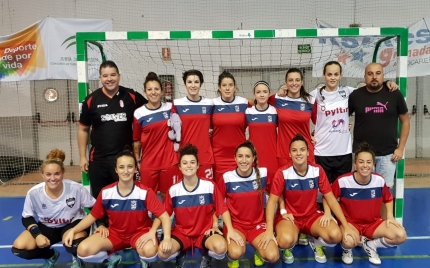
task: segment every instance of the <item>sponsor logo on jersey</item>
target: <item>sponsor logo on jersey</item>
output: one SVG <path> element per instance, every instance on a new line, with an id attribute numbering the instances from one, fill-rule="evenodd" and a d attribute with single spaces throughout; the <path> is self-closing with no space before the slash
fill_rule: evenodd
<path id="1" fill-rule="evenodd" d="M 199 196 L 199 201 L 200 205 L 206 204 L 205 203 L 205 199 L 203 195 Z"/>
<path id="2" fill-rule="evenodd" d="M 372 107 L 365 107 L 365 113 L 371 112 L 376 113 L 383 113 L 388 110 L 387 106 L 389 102 L 387 102 L 384 104 L 380 103 L 382 102 L 378 102 L 377 101 L 376 106 Z"/>
<path id="3" fill-rule="evenodd" d="M 376 193 L 374 189 L 372 189 L 371 192 L 371 197 L 374 198 L 376 197 Z"/>
<path id="4" fill-rule="evenodd" d="M 107 107 L 109 105 L 107 104 L 101 104 L 97 105 L 97 108 Z"/>
<path id="5" fill-rule="evenodd" d="M 186 109 L 181 110 L 185 113 L 190 110 L 188 108 Z"/>
<path id="6" fill-rule="evenodd" d="M 110 208 L 114 208 L 120 205 L 118 204 L 114 204 L 110 206 L 112 207 Z"/>
<path id="7" fill-rule="evenodd" d="M 167 112 L 163 112 L 163 115 L 165 119 L 168 119 L 169 117 Z"/>
<path id="8" fill-rule="evenodd" d="M 283 107 L 289 105 L 287 104 L 289 103 L 284 103 L 280 105 Z"/>
<path id="9" fill-rule="evenodd" d="M 180 205 L 181 205 L 187 200 L 182 200 L 177 203 Z"/>
<path id="10" fill-rule="evenodd" d="M 303 111 L 305 110 L 305 104 L 301 103 L 303 104 L 300 104 L 300 110 Z"/>
<path id="11" fill-rule="evenodd" d="M 69 223 L 73 222 L 74 217 L 69 218 L 71 219 L 66 219 L 62 218 L 56 219 L 54 217 L 54 219 L 47 217 L 42 218 L 38 219 L 43 223 L 58 224 Z"/>
<path id="12" fill-rule="evenodd" d="M 47 205 L 44 203 L 42 203 L 42 209 L 47 209 Z"/>
<path id="13" fill-rule="evenodd" d="M 137 201 L 136 200 L 132 200 L 131 203 L 131 208 L 132 210 L 136 210 L 137 206 Z"/>
<path id="14" fill-rule="evenodd" d="M 300 184 L 296 183 L 290 186 L 292 187 L 293 188 L 294 188 Z"/>
<path id="15" fill-rule="evenodd" d="M 270 115 L 268 115 L 268 122 L 272 122 L 272 116 Z"/>
<path id="16" fill-rule="evenodd" d="M 314 182 L 313 180 L 309 180 L 309 187 L 312 189 L 315 187 Z"/>
<path id="17" fill-rule="evenodd" d="M 73 197 L 66 199 L 66 203 L 68 207 L 72 208 L 74 206 L 75 202 L 75 198 Z"/>
<path id="18" fill-rule="evenodd" d="M 221 111 L 225 109 L 226 108 L 219 108 L 218 111 Z"/>
<path id="19" fill-rule="evenodd" d="M 254 121 L 258 119 L 257 117 L 253 118 L 250 120 Z"/>
<path id="20" fill-rule="evenodd" d="M 119 103 L 121 108 L 125 107 L 124 106 L 124 104 L 123 100 L 120 100 Z"/>
<path id="21" fill-rule="evenodd" d="M 239 187 L 240 189 L 240 186 L 236 186 L 232 188 L 234 191 L 238 189 Z"/>
<path id="22" fill-rule="evenodd" d="M 258 185 L 256 181 L 254 181 L 256 180 L 252 181 L 252 185 L 254 190 L 258 189 Z"/>
<path id="23" fill-rule="evenodd" d="M 352 197 L 358 194 L 359 193 L 353 193 L 349 195 L 351 196 Z"/>
<path id="24" fill-rule="evenodd" d="M 240 109 L 238 105 L 235 105 L 235 110 L 236 112 L 240 112 Z"/>
<path id="25" fill-rule="evenodd" d="M 104 122 L 110 121 L 121 122 L 127 121 L 127 118 L 126 113 L 118 113 L 114 114 L 109 114 L 101 115 L 101 121 Z"/>
<path id="26" fill-rule="evenodd" d="M 147 118 L 146 122 L 149 122 L 154 118 L 152 117 L 148 119 Z"/>
<path id="27" fill-rule="evenodd" d="M 202 107 L 202 113 L 205 114 L 206 114 L 207 110 L 206 111 L 206 107 Z"/>

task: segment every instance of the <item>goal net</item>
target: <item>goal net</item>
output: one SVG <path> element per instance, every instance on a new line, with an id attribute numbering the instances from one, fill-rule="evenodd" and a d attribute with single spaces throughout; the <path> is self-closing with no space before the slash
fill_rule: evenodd
<path id="1" fill-rule="evenodd" d="M 344 74 L 341 84 L 355 87 L 363 81 L 364 67 L 373 60 L 378 50 L 390 48 L 390 59 L 397 60 L 395 69 L 386 69 L 386 77 L 395 78 L 406 98 L 407 74 L 407 43 L 408 31 L 404 28 L 320 28 L 314 29 L 248 30 L 218 31 L 162 31 L 77 33 L 77 58 L 79 102 L 83 100 L 88 93 L 87 75 L 89 68 L 87 53 L 87 42 L 98 43 L 105 54 L 100 56 L 116 61 L 121 74 L 121 85 L 133 88 L 139 92 L 143 92 L 143 83 L 148 72 L 154 72 L 160 76 L 166 94 L 165 101 L 186 96 L 181 74 L 186 70 L 197 69 L 203 72 L 204 80 L 200 94 L 211 99 L 217 96 L 218 75 L 225 69 L 234 75 L 238 89 L 236 94 L 253 99 L 253 84 L 262 79 L 269 83 L 273 94 L 285 83 L 285 73 L 290 67 L 302 68 L 304 75 L 304 85 L 307 91 L 311 91 L 323 82 L 321 76 L 323 64 L 334 59 L 342 63 L 347 52 L 355 57 L 357 63 L 355 69 L 348 69 Z M 396 186 L 396 217 L 401 221 L 403 214 L 403 193 L 404 161 L 398 163 Z M 88 178 L 83 173 L 83 184 L 89 186 Z M 361 43 L 354 41 L 355 47 L 352 46 L 353 40 L 362 40 Z M 379 62 L 385 59 L 377 58 Z M 391 46 L 386 42 L 392 42 Z"/>

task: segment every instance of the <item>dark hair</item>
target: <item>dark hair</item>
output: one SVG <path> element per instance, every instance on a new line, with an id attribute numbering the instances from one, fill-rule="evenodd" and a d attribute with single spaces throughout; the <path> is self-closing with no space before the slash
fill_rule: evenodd
<path id="1" fill-rule="evenodd" d="M 199 70 L 192 69 L 192 70 L 185 71 L 183 74 L 183 81 L 185 85 L 186 83 L 187 77 L 193 75 L 195 75 L 199 77 L 200 83 L 201 84 L 205 83 L 204 82 L 203 75 Z"/>
<path id="2" fill-rule="evenodd" d="M 338 66 L 340 70 L 340 74 L 342 74 L 342 68 L 339 62 L 335 61 L 331 61 L 327 62 L 324 66 L 323 71 L 323 75 L 324 73 L 325 75 L 327 66 L 333 65 L 337 65 Z"/>
<path id="3" fill-rule="evenodd" d="M 258 165 L 258 158 L 257 153 L 255 147 L 251 141 L 247 140 L 238 146 L 237 147 L 235 151 L 235 155 L 236 155 L 239 149 L 242 148 L 249 148 L 254 158 L 254 168 L 256 172 L 256 180 L 258 187 L 259 194 L 261 199 L 263 198 L 263 193 L 261 181 L 261 177 Z M 264 200 L 262 203 L 264 207 Z"/>
<path id="4" fill-rule="evenodd" d="M 291 148 L 292 143 L 296 141 L 303 141 L 306 145 L 307 149 L 308 148 L 308 144 L 306 140 L 303 136 L 303 135 L 299 133 L 295 135 L 290 142 L 289 147 Z"/>
<path id="5" fill-rule="evenodd" d="M 354 154 L 355 155 L 355 159 L 357 159 L 359 154 L 363 152 L 366 152 L 371 154 L 374 163 L 375 161 L 375 154 L 372 147 L 369 143 L 365 142 L 363 142 L 359 144 L 357 149 Z"/>
<path id="6" fill-rule="evenodd" d="M 234 77 L 231 73 L 227 71 L 223 71 L 218 77 L 218 86 L 220 87 L 222 83 L 222 80 L 226 78 L 229 78 L 233 80 L 234 86 L 236 86 L 236 82 Z M 221 93 L 219 89 L 217 90 L 217 94 L 221 96 Z"/>
<path id="7" fill-rule="evenodd" d="M 101 75 L 101 70 L 105 68 L 112 67 L 110 68 L 115 68 L 118 74 L 119 74 L 119 70 L 115 62 L 110 60 L 105 60 L 107 61 L 102 62 L 99 68 L 99 75 Z"/>
<path id="8" fill-rule="evenodd" d="M 179 161 L 180 162 L 183 156 L 188 155 L 192 155 L 196 157 L 197 163 L 199 162 L 198 159 L 198 151 L 197 147 L 192 144 L 189 143 L 187 144 L 179 150 L 179 156 L 180 154 Z"/>
<path id="9" fill-rule="evenodd" d="M 133 153 L 128 145 L 126 145 L 122 151 L 117 154 L 116 159 L 116 163 L 117 161 L 117 160 L 121 157 L 125 156 L 133 158 L 134 162 L 135 162 L 135 166 L 137 166 L 137 161 L 134 155 L 134 153 Z"/>
<path id="10" fill-rule="evenodd" d="M 261 80 L 259 81 L 258 81 L 254 84 L 253 91 L 255 94 L 255 88 L 259 85 L 261 84 L 266 86 L 269 90 L 269 94 L 270 92 L 270 86 L 268 82 Z"/>
<path id="11" fill-rule="evenodd" d="M 146 91 L 146 86 L 148 82 L 153 81 L 157 82 L 159 85 L 162 92 L 163 90 L 163 89 L 161 85 L 161 83 L 156 73 L 152 72 L 149 72 L 146 77 L 145 79 L 144 86 L 144 91 Z"/>
<path id="12" fill-rule="evenodd" d="M 41 170 L 43 174 L 43 172 L 45 167 L 49 164 L 55 164 L 59 165 L 63 173 L 65 170 L 64 165 L 65 155 L 64 151 L 58 149 L 54 149 L 50 151 L 46 157 L 46 160 L 44 160 L 41 166 Z"/>
<path id="13" fill-rule="evenodd" d="M 307 93 L 304 87 L 302 83 L 302 85 L 300 89 L 300 98 L 304 100 L 307 104 L 312 105 L 309 100 L 311 96 L 308 92 Z M 286 73 L 285 77 L 285 81 L 287 81 L 288 75 L 291 73 L 299 73 L 300 76 L 302 81 L 303 81 L 303 74 L 301 70 L 297 68 L 290 68 Z M 287 90 L 287 95 L 288 93 L 288 88 Z"/>

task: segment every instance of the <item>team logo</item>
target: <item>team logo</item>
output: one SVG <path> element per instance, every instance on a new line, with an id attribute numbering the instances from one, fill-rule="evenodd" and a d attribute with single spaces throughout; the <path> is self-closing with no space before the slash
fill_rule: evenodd
<path id="1" fill-rule="evenodd" d="M 321 111 L 325 111 L 326 109 L 325 105 L 321 106 Z"/>
<path id="2" fill-rule="evenodd" d="M 205 114 L 206 114 L 207 110 L 206 111 L 206 107 L 202 107 L 202 113 Z"/>
<path id="3" fill-rule="evenodd" d="M 199 196 L 199 201 L 200 205 L 206 204 L 205 203 L 205 199 L 203 195 Z"/>
<path id="4" fill-rule="evenodd" d="M 138 201 L 135 200 L 131 201 L 131 208 L 132 210 L 136 210 L 137 208 L 137 202 Z"/>
<path id="5" fill-rule="evenodd" d="M 301 104 L 300 105 L 300 110 L 303 111 L 305 110 L 305 104 L 303 103 Z"/>
<path id="6" fill-rule="evenodd" d="M 348 97 L 346 95 L 345 89 L 344 91 L 343 89 L 338 91 L 340 96 L 344 98 Z"/>
<path id="7" fill-rule="evenodd" d="M 42 203 L 42 209 L 47 209 L 47 205 L 44 203 Z"/>
<path id="8" fill-rule="evenodd" d="M 376 193 L 375 190 L 371 190 L 371 197 L 374 198 L 376 197 Z"/>
<path id="9" fill-rule="evenodd" d="M 124 106 L 124 104 L 123 100 L 120 100 L 119 103 L 121 108 L 125 107 Z"/>
<path id="10" fill-rule="evenodd" d="M 163 112 L 163 115 L 165 119 L 168 119 L 168 115 L 167 112 Z"/>
<path id="11" fill-rule="evenodd" d="M 252 181 L 252 185 L 254 190 L 258 189 L 258 185 L 256 181 L 254 181 L 256 180 Z"/>
<path id="12" fill-rule="evenodd" d="M 268 117 L 268 122 L 272 122 L 272 116 L 270 114 Z"/>
<path id="13" fill-rule="evenodd" d="M 75 198 L 73 197 L 66 199 L 66 203 L 68 207 L 72 208 L 74 206 L 75 202 Z M 43 208 L 43 205 L 42 206 Z"/>
<path id="14" fill-rule="evenodd" d="M 238 112 L 240 111 L 240 109 L 238 105 L 235 105 L 235 111 Z"/>
<path id="15" fill-rule="evenodd" d="M 315 187 L 314 182 L 313 180 L 309 180 L 309 185 L 310 189 L 313 189 Z"/>

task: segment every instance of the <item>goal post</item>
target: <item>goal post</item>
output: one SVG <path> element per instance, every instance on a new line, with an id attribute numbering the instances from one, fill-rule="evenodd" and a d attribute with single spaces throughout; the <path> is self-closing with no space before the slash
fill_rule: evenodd
<path id="1" fill-rule="evenodd" d="M 175 31 L 133 31 L 111 32 L 82 32 L 76 33 L 77 64 L 78 86 L 77 84 L 79 106 L 89 93 L 88 74 L 88 44 L 96 42 L 115 42 L 119 41 L 126 42 L 147 42 L 154 41 L 173 42 L 181 48 L 179 42 L 190 40 L 199 41 L 202 49 L 206 49 L 205 45 L 211 40 L 219 40 L 218 46 L 222 46 L 223 41 L 239 40 L 246 43 L 250 40 L 259 40 L 263 42 L 269 40 L 282 40 L 330 38 L 355 37 L 378 37 L 382 39 L 391 37 L 397 39 L 397 50 L 396 80 L 402 94 L 406 99 L 407 85 L 408 29 L 399 27 L 389 28 L 370 27 L 372 28 L 319 28 L 297 29 L 251 30 Z M 395 186 L 395 218 L 402 224 L 403 216 L 405 164 L 404 159 L 397 163 Z M 267 54 L 254 55 L 251 47 L 247 60 L 256 56 L 264 67 L 271 66 L 270 61 L 275 60 L 269 46 L 263 50 L 268 50 Z M 226 64 L 217 63 L 210 67 L 213 72 L 219 72 L 224 67 L 234 67 L 241 64 L 235 59 Z M 187 59 L 185 63 L 180 66 L 181 72 L 186 70 L 188 66 L 193 66 L 193 58 Z M 89 190 L 89 181 L 86 173 L 82 173 L 82 182 Z M 203 52 L 213 58 L 218 57 L 215 52 Z M 149 51 L 140 52 L 141 57 L 145 58 Z M 196 69 L 203 68 L 204 64 L 194 66 Z M 169 66 L 164 66 L 163 71 L 171 67 L 171 62 Z M 277 62 L 277 66 L 287 66 Z M 278 55 L 284 56 L 281 49 Z M 245 50 L 242 42 L 241 51 Z M 236 54 L 231 54 L 230 57 L 236 57 Z M 243 66 L 250 66 L 254 63 L 250 63 Z M 312 61 L 307 59 L 307 65 Z M 155 64 L 155 59 L 150 64 Z M 144 72 L 139 74 L 144 77 Z M 399 127 L 398 137 L 401 132 Z M 376 61 L 375 55 L 372 61 Z M 298 64 L 300 63 L 291 63 L 291 65 Z M 380 46 L 374 45 L 376 49 Z M 212 83 L 217 79 L 213 78 Z M 149 69 L 149 71 L 157 71 Z"/>

